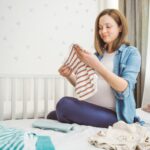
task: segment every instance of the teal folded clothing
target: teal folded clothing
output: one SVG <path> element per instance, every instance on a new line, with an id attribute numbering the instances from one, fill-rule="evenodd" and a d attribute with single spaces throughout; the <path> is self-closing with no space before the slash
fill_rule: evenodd
<path id="1" fill-rule="evenodd" d="M 73 125 L 72 124 L 62 123 L 55 120 L 45 119 L 39 119 L 35 120 L 32 124 L 32 127 L 37 128 L 48 130 L 48 129 L 62 132 L 68 132 L 72 130 L 73 130 Z"/>
<path id="2" fill-rule="evenodd" d="M 38 139 L 36 145 L 36 150 L 55 150 L 54 145 L 52 143 L 50 138 L 47 137 L 49 136 L 38 136 Z"/>
<path id="3" fill-rule="evenodd" d="M 9 128 L 2 125 L 0 125 L 0 150 L 33 150 L 55 150 L 54 146 L 49 136 L 44 136 L 36 134 L 31 132 L 27 132 L 23 130 L 14 128 Z"/>

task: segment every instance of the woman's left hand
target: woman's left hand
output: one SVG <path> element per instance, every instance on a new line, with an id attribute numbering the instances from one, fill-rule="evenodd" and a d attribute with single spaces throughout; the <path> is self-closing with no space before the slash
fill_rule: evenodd
<path id="1" fill-rule="evenodd" d="M 80 47 L 79 45 L 75 44 L 74 47 L 76 51 L 78 58 L 83 62 L 89 66 L 94 69 L 96 69 L 97 64 L 100 63 L 100 62 L 96 56 L 88 52 Z"/>

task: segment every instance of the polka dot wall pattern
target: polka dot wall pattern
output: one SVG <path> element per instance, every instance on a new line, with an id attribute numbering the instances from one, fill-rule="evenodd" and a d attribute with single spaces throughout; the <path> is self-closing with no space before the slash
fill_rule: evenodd
<path id="1" fill-rule="evenodd" d="M 69 49 L 69 46 L 73 43 L 79 43 L 83 47 L 92 52 L 93 47 L 94 33 L 94 24 L 96 16 L 98 12 L 98 0 L 88 0 L 84 1 L 78 0 L 63 0 L 61 1 L 57 0 L 53 1 L 43 0 L 21 0 L 23 1 L 15 0 L 6 0 L 4 1 L 0 1 L 0 66 L 0 73 L 19 74 L 57 74 L 58 67 L 61 65 Z"/>

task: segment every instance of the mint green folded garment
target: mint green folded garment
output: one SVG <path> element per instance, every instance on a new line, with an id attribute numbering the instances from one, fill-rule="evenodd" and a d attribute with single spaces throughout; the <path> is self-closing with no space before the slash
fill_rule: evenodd
<path id="1" fill-rule="evenodd" d="M 49 130 L 47 129 L 52 130 L 63 132 L 68 132 L 72 130 L 73 130 L 73 125 L 72 124 L 62 123 L 55 120 L 45 119 L 39 119 L 35 120 L 32 124 L 32 127 L 37 128 L 44 129 L 45 130 Z"/>

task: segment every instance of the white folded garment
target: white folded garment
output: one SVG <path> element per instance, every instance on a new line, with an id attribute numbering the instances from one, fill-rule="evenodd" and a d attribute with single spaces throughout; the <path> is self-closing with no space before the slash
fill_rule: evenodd
<path id="1" fill-rule="evenodd" d="M 116 123 L 111 127 L 111 126 L 107 129 L 103 129 L 94 136 L 93 136 L 89 138 L 89 142 L 93 145 L 100 148 L 104 148 L 106 150 L 150 150 L 150 131 L 146 128 L 136 123 L 132 124 L 128 124 L 122 121 L 120 121 Z"/>

